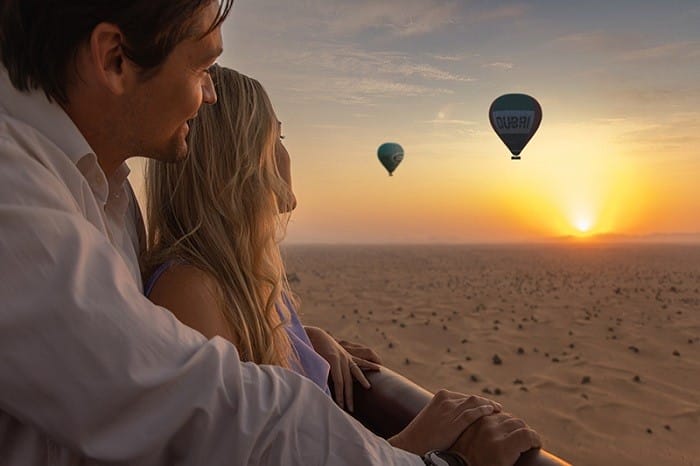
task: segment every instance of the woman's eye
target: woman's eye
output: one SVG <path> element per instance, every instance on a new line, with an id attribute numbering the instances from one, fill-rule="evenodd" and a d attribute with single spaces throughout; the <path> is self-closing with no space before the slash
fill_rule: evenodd
<path id="1" fill-rule="evenodd" d="M 284 139 L 285 137 L 282 133 L 282 122 L 280 121 L 278 121 L 279 129 L 279 137 L 280 139 Z"/>

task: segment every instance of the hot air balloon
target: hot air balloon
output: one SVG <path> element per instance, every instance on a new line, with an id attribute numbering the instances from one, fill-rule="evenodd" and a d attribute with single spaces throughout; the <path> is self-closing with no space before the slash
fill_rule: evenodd
<path id="1" fill-rule="evenodd" d="M 404 154 L 403 148 L 398 143 L 383 143 L 378 149 L 377 154 L 381 163 L 388 172 L 390 176 L 393 176 L 393 172 L 401 162 L 403 160 Z"/>
<path id="2" fill-rule="evenodd" d="M 499 97 L 492 103 L 489 112 L 489 117 L 491 125 L 500 138 L 506 145 L 513 155 L 511 160 L 520 160 L 520 153 L 538 129 L 542 118 L 542 110 L 540 105 L 533 97 L 523 94 L 507 94 Z"/>

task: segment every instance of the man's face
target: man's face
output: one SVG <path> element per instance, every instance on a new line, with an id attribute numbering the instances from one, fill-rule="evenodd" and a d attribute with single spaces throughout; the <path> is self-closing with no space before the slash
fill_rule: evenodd
<path id="1" fill-rule="evenodd" d="M 222 51 L 222 40 L 220 27 L 203 37 L 200 32 L 176 46 L 156 74 L 135 87 L 128 99 L 129 124 L 134 138 L 129 144 L 134 144 L 133 150 L 137 154 L 165 161 L 175 161 L 185 158 L 187 154 L 187 145 L 186 138 L 189 131 L 188 121 L 194 118 L 203 103 L 212 104 L 217 101 L 214 86 L 208 71 Z M 218 8 L 218 2 L 211 2 L 209 6 L 202 9 L 196 22 L 197 31 L 206 31 L 215 19 Z"/>

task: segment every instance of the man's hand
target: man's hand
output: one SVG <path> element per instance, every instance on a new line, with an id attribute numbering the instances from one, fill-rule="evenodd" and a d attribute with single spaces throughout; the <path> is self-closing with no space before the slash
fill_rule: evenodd
<path id="1" fill-rule="evenodd" d="M 464 432 L 450 449 L 459 454 L 467 461 L 470 466 L 513 466 L 521 454 L 534 448 L 540 448 L 542 444 L 539 435 L 525 424 L 525 422 L 506 413 L 499 413 L 489 416 L 483 417 L 473 424 Z"/>
<path id="2" fill-rule="evenodd" d="M 419 455 L 423 455 L 431 450 L 447 450 L 471 424 L 483 417 L 500 412 L 502 408 L 499 403 L 477 396 L 471 396 L 445 390 L 440 390 L 431 400 L 425 408 L 421 410 L 408 426 L 398 434 L 387 441 L 394 446 Z"/>

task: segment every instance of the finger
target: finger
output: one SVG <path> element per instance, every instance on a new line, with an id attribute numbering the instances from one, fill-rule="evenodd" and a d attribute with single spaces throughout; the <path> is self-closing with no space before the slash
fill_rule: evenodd
<path id="1" fill-rule="evenodd" d="M 353 361 L 362 369 L 365 370 L 376 371 L 380 371 L 382 367 L 372 362 L 357 357 L 353 357 Z"/>
<path id="2" fill-rule="evenodd" d="M 357 364 L 353 362 L 350 366 L 350 370 L 352 374 L 365 389 L 371 388 L 371 385 L 365 376 L 361 368 Z"/>
<path id="3" fill-rule="evenodd" d="M 381 365 L 382 361 L 379 355 L 373 349 L 369 348 L 368 349 L 369 353 L 369 357 L 365 357 L 364 359 Z"/>
<path id="4" fill-rule="evenodd" d="M 339 359 L 330 364 L 331 379 L 332 377 L 334 388 L 334 393 L 335 399 L 337 404 L 342 408 L 344 407 L 343 398 L 343 392 L 344 390 L 342 372 Z"/>
<path id="5" fill-rule="evenodd" d="M 494 413 L 494 407 L 490 404 L 486 404 L 477 407 L 464 410 L 456 419 L 458 429 L 462 430 L 462 431 L 469 427 L 473 423 L 483 417 Z"/>
<path id="6" fill-rule="evenodd" d="M 524 428 L 528 428 L 527 424 L 522 420 L 518 418 L 511 417 L 511 418 L 503 420 L 500 424 L 499 428 L 505 434 L 513 432 Z"/>
<path id="7" fill-rule="evenodd" d="M 338 343 L 344 348 L 348 351 L 355 351 L 363 347 L 362 346 L 362 345 L 349 341 L 345 340 L 338 340 Z"/>
<path id="8" fill-rule="evenodd" d="M 354 408 L 353 404 L 352 387 L 353 383 L 353 379 L 350 372 L 350 365 L 354 364 L 351 359 L 346 359 L 343 364 L 341 364 L 343 379 L 343 383 L 345 399 L 346 406 L 348 411 L 352 413 Z"/>
<path id="9" fill-rule="evenodd" d="M 473 396 L 476 398 L 481 402 L 486 403 L 493 405 L 497 412 L 501 412 L 503 408 L 501 404 L 491 399 L 479 396 Z"/>
<path id="10" fill-rule="evenodd" d="M 513 451 L 515 459 L 522 453 L 523 453 L 534 448 L 541 448 L 542 444 L 540 436 L 533 430 L 526 427 L 514 431 L 505 436 L 504 440 L 504 445 L 508 451 Z"/>
<path id="11" fill-rule="evenodd" d="M 352 354 L 356 356 L 363 359 L 379 364 L 381 364 L 381 359 L 375 351 L 370 348 L 366 347 L 360 347 L 358 348 L 353 348 Z"/>
<path id="12" fill-rule="evenodd" d="M 490 405 L 494 407 L 494 412 L 502 412 L 502 405 L 499 403 L 489 399 L 482 397 L 474 395 L 464 398 L 464 395 L 461 395 L 462 400 L 459 405 L 460 407 L 464 406 L 465 408 L 470 407 L 472 408 L 484 405 Z"/>

